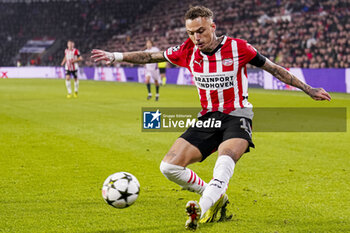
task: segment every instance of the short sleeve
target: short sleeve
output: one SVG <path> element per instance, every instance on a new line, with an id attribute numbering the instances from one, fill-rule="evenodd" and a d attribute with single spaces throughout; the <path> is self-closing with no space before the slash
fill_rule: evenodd
<path id="1" fill-rule="evenodd" d="M 74 55 L 79 56 L 80 56 L 80 53 L 78 49 L 76 49 L 74 53 Z"/>
<path id="2" fill-rule="evenodd" d="M 184 67 L 188 67 L 189 61 L 189 56 L 191 56 L 191 51 L 193 51 L 193 44 L 191 40 L 189 39 L 188 39 L 181 45 L 171 47 L 164 51 L 164 57 L 171 63 L 178 66 Z"/>
<path id="3" fill-rule="evenodd" d="M 238 49 L 240 59 L 240 63 L 244 63 L 242 64 L 244 65 L 250 62 L 257 54 L 257 50 L 251 45 L 244 40 L 237 39 L 238 45 L 239 46 Z"/>

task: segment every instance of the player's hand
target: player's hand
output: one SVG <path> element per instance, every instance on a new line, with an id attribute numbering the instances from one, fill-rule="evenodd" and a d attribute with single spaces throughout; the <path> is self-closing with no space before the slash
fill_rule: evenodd
<path id="1" fill-rule="evenodd" d="M 308 93 L 311 98 L 315 100 L 326 100 L 330 101 L 331 100 L 331 96 L 322 88 L 311 88 Z"/>
<path id="2" fill-rule="evenodd" d="M 106 51 L 95 49 L 93 49 L 91 53 L 92 53 L 91 59 L 92 57 L 94 60 L 94 62 L 102 61 L 106 61 L 107 66 L 108 65 L 113 63 L 115 59 L 114 54 Z"/>

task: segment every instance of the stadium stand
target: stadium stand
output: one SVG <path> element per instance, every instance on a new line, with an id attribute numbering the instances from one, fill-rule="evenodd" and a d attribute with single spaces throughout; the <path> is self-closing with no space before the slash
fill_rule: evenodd
<path id="1" fill-rule="evenodd" d="M 95 45 L 102 44 L 114 35 L 118 34 L 122 34 L 132 25 L 139 15 L 147 12 L 157 1 L 155 0 L 124 0 L 66 1 L 11 0 L 13 1 L 2 0 L 0 3 L 0 41 L 1 39 L 0 50 L 1 55 L 0 62 L 1 66 L 15 65 L 17 60 L 21 60 L 21 64 L 29 65 L 34 56 L 20 56 L 19 51 L 26 43 L 29 40 L 39 37 L 48 37 L 55 38 L 58 45 L 57 49 L 48 56 L 38 55 L 46 59 L 41 59 L 41 64 L 34 65 L 59 65 L 63 57 L 67 39 L 73 39 L 76 43 L 78 48 L 83 52 L 89 52 Z"/>
<path id="2" fill-rule="evenodd" d="M 5 13 L 0 14 L 0 39 L 5 42 L 0 44 L 0 65 L 14 65 L 19 56 L 18 51 L 29 39 L 46 36 L 56 38 L 60 44 L 52 54 L 42 57 L 40 65 L 59 65 L 65 45 L 65 40 L 71 38 L 76 41 L 77 46 L 83 54 L 87 58 L 91 49 L 97 47 L 103 49 L 117 51 L 144 50 L 145 39 L 152 39 L 157 46 L 163 49 L 183 42 L 187 37 L 184 25 L 183 14 L 190 5 L 204 5 L 210 7 L 216 15 L 215 20 L 218 26 L 217 34 L 225 34 L 247 40 L 263 54 L 271 59 L 286 67 L 319 68 L 331 67 L 338 68 L 349 67 L 350 61 L 350 2 L 346 0 L 312 0 L 308 1 L 280 0 L 271 1 L 251 0 L 238 1 L 230 0 L 211 1 L 207 0 L 196 1 L 184 0 L 180 1 L 176 0 L 161 1 L 149 0 L 122 0 L 112 1 L 108 0 L 76 1 L 65 2 L 57 1 L 38 2 L 34 1 L 11 3 L 5 1 L 0 6 L 0 10 Z M 89 66 L 93 65 L 90 59 L 86 59 L 84 65 Z M 21 64 L 30 64 L 29 58 L 25 57 Z M 10 23 L 14 19 L 20 19 L 20 22 Z M 34 25 L 42 25 L 38 28 Z"/>

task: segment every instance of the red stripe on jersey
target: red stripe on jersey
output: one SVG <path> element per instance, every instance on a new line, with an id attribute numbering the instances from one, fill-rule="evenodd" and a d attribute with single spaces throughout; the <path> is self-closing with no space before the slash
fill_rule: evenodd
<path id="1" fill-rule="evenodd" d="M 216 90 L 210 90 L 210 94 L 212 105 L 212 112 L 218 111 L 219 105 L 218 91 Z"/>
<path id="2" fill-rule="evenodd" d="M 227 114 L 234 110 L 235 110 L 234 104 L 235 98 L 234 88 L 232 87 L 233 88 L 226 89 L 223 91 L 224 103 L 223 107 L 224 111 L 223 112 Z"/>
<path id="3" fill-rule="evenodd" d="M 193 64 L 193 69 L 194 71 L 199 73 L 203 73 L 203 56 L 201 55 L 199 50 L 196 50 L 195 52 Z"/>
<path id="4" fill-rule="evenodd" d="M 192 73 L 190 66 L 190 63 L 191 57 L 193 53 L 194 47 L 191 47 L 189 50 L 188 55 L 189 55 L 186 59 L 186 68 Z"/>
<path id="5" fill-rule="evenodd" d="M 243 68 L 239 67 L 237 74 L 237 84 L 238 88 L 239 102 L 241 108 L 245 107 L 243 105 L 243 98 L 242 94 L 243 96 L 242 81 L 242 77 L 241 73 L 242 71 L 241 69 Z"/>
<path id="6" fill-rule="evenodd" d="M 214 53 L 212 56 L 206 56 L 208 57 L 209 65 L 209 73 L 213 73 L 217 72 L 216 61 L 216 57 Z"/>
<path id="7" fill-rule="evenodd" d="M 77 49 L 74 49 L 73 52 L 74 58 L 71 60 L 75 60 L 73 59 L 77 56 L 78 52 Z M 76 70 L 75 63 L 72 62 L 73 70 Z"/>
<path id="8" fill-rule="evenodd" d="M 206 95 L 206 90 L 199 88 L 200 100 L 202 108 L 202 110 L 200 114 L 203 115 L 207 113 L 208 101 Z"/>
<path id="9" fill-rule="evenodd" d="M 67 59 L 68 66 L 68 70 L 71 71 L 72 69 L 69 57 L 69 55 Z M 68 50 L 68 55 L 70 53 Z"/>

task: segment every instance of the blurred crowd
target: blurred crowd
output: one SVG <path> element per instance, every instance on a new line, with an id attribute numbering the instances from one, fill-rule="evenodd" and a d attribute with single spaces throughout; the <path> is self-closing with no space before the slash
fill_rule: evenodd
<path id="1" fill-rule="evenodd" d="M 41 65 L 59 65 L 62 58 L 66 40 L 70 38 L 75 40 L 77 48 L 82 52 L 85 59 L 84 65 L 90 66 L 94 64 L 89 58 L 90 50 L 95 47 L 108 50 L 121 51 L 144 50 L 146 39 L 152 39 L 156 46 L 163 49 L 180 44 L 187 38 L 183 16 L 187 9 L 193 5 L 204 5 L 212 9 L 215 15 L 214 19 L 217 25 L 217 35 L 226 35 L 246 40 L 271 60 L 285 67 L 320 68 L 341 68 L 350 67 L 350 0 L 275 0 L 271 1 L 253 0 L 219 0 L 215 1 L 207 0 L 169 0 L 165 1 L 147 0 L 81 0 L 68 2 L 56 1 L 45 3 L 14 3 L 0 4 L 0 10 L 5 13 L 0 15 L 0 39 L 6 43 L 0 43 L 0 53 L 4 54 L 0 59 L 0 65 L 6 65 L 10 62 L 15 63 L 16 55 L 27 39 L 40 36 L 49 36 L 55 38 L 62 43 L 57 46 L 56 52 L 41 58 Z M 10 23 L 15 20 L 16 24 Z"/>
<path id="2" fill-rule="evenodd" d="M 70 39 L 74 40 L 78 49 L 83 53 L 91 50 L 94 46 L 104 43 L 114 35 L 119 34 L 123 34 L 135 21 L 140 15 L 144 15 L 159 0 L 73 0 L 69 1 L 37 0 L 15 0 L 4 2 L 0 1 L 0 55 L 0 66 L 15 65 L 19 59 L 22 65 L 59 65 L 63 58 L 67 40 Z M 55 38 L 56 42 L 51 50 L 39 55 L 35 54 L 25 54 L 19 55 L 19 51 L 25 44 L 28 40 L 43 37 Z"/>

